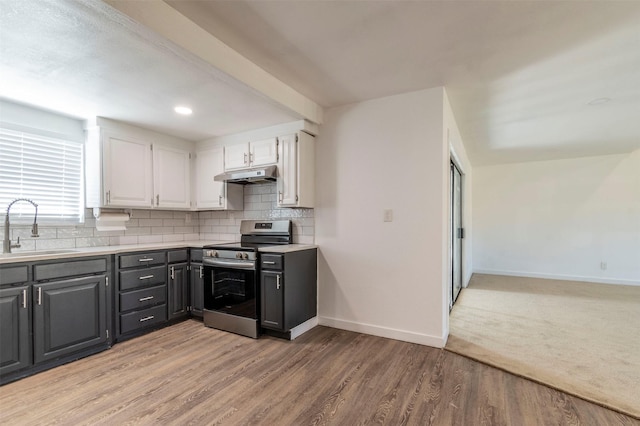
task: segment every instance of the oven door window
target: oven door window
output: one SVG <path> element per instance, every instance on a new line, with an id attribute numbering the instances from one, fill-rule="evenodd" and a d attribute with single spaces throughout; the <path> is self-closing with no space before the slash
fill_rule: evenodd
<path id="1" fill-rule="evenodd" d="M 250 318 L 257 319 L 256 298 L 256 274 L 255 270 L 246 270 L 216 267 L 205 267 L 204 299 L 205 309 Z"/>

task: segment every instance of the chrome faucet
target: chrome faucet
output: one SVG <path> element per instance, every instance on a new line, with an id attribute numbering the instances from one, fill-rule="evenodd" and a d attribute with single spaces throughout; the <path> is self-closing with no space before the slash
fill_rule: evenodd
<path id="1" fill-rule="evenodd" d="M 33 223 L 31 233 L 32 231 L 32 237 L 38 237 L 37 213 L 38 205 L 29 199 L 23 198 L 18 198 L 9 203 L 6 212 L 4 228 L 3 253 L 11 253 L 11 248 L 20 248 L 20 238 L 18 237 L 16 244 L 11 244 L 10 233 L 10 224 L 9 215 L 11 207 L 18 201 L 24 201 L 32 204 L 35 208 L 34 222 Z"/>

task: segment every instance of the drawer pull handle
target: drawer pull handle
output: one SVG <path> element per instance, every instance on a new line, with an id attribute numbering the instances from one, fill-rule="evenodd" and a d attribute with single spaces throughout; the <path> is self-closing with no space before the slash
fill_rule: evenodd
<path id="1" fill-rule="evenodd" d="M 263 264 L 274 265 L 275 265 L 275 261 L 263 261 Z"/>
<path id="2" fill-rule="evenodd" d="M 276 275 L 276 289 L 279 290 L 281 286 L 281 280 L 280 275 Z"/>
<path id="3" fill-rule="evenodd" d="M 152 274 L 150 275 L 148 275 L 139 277 L 139 281 L 140 280 L 150 279 L 154 277 L 154 275 Z"/>
<path id="4" fill-rule="evenodd" d="M 147 296 L 149 297 L 144 297 L 139 299 L 140 303 L 141 302 L 153 299 L 155 297 L 153 296 Z"/>
<path id="5" fill-rule="evenodd" d="M 155 260 L 152 258 L 148 258 L 147 257 L 139 259 L 139 262 L 149 262 Z"/>
<path id="6" fill-rule="evenodd" d="M 143 322 L 154 319 L 154 315 L 143 318 L 140 319 L 139 322 Z"/>

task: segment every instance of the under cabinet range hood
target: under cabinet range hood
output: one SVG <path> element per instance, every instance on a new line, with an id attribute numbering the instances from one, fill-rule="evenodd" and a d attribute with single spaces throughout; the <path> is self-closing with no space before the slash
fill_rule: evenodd
<path id="1" fill-rule="evenodd" d="M 274 165 L 270 166 L 232 171 L 217 175 L 214 177 L 214 181 L 221 181 L 230 183 L 245 184 L 252 184 L 276 181 L 277 175 L 277 167 Z"/>

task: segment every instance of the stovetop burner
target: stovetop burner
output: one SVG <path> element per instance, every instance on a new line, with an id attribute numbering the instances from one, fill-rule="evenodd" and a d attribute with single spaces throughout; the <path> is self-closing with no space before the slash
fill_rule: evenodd
<path id="1" fill-rule="evenodd" d="M 292 226 L 290 220 L 267 221 L 243 220 L 240 227 L 241 235 L 241 242 L 214 244 L 202 247 L 208 250 L 221 250 L 236 251 L 257 252 L 260 247 L 288 244 L 292 244 Z"/>

